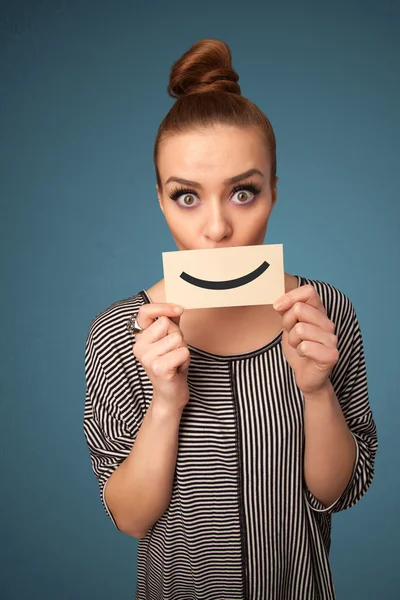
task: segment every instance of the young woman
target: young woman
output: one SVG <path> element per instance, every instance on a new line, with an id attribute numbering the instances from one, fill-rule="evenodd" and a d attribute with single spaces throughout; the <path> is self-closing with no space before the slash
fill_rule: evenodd
<path id="1" fill-rule="evenodd" d="M 371 484 L 377 445 L 376 430 L 369 405 L 362 337 L 353 305 L 343 293 L 327 283 L 285 273 L 285 295 L 274 305 L 187 310 L 165 303 L 164 281 L 114 304 L 93 320 L 87 339 L 86 354 L 87 389 L 84 430 L 105 509 L 118 529 L 139 539 L 137 600 L 327 600 L 335 597 L 329 564 L 331 514 L 355 505 Z M 154 154 L 159 204 L 179 250 L 262 244 L 277 196 L 275 135 L 267 118 L 253 103 L 242 97 L 228 46 L 218 40 L 200 40 L 173 65 L 168 92 L 177 99 L 158 130 Z"/>

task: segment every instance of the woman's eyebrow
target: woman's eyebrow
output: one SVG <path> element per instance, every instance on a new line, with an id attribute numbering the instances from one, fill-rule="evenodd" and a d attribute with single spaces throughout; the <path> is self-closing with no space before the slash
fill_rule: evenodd
<path id="1" fill-rule="evenodd" d="M 226 179 L 223 184 L 233 184 L 245 179 L 253 175 L 257 174 L 264 178 L 263 173 L 259 170 L 254 168 L 246 171 L 231 178 Z M 200 188 L 198 189 L 203 189 L 203 186 L 198 182 L 181 178 L 174 176 L 172 176 L 164 183 L 167 184 L 171 182 L 176 182 L 185 185 Z"/>

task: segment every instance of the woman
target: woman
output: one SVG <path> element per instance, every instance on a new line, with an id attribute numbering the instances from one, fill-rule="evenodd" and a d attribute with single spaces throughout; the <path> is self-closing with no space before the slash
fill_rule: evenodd
<path id="1" fill-rule="evenodd" d="M 84 429 L 104 505 L 116 528 L 139 539 L 137 600 L 192 600 L 253 599 L 280 600 L 331 599 L 335 597 L 329 564 L 331 514 L 355 505 L 371 484 L 377 443 L 376 430 L 369 405 L 361 331 L 352 304 L 344 294 L 328 284 L 285 273 L 285 295 L 274 305 L 188 310 L 165 303 L 164 280 L 110 307 L 92 321 L 86 347 L 87 392 Z M 275 136 L 267 118 L 254 104 L 242 97 L 227 45 L 217 40 L 200 40 L 173 65 L 168 92 L 177 100 L 159 128 L 154 155 L 159 203 L 179 250 L 262 244 L 277 195 Z"/>

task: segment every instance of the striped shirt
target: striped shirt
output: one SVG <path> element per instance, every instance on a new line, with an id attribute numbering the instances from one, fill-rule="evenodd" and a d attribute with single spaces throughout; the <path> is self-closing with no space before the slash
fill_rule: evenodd
<path id="1" fill-rule="evenodd" d="M 342 496 L 331 507 L 325 507 L 306 487 L 303 471 L 304 433 L 304 397 L 296 384 L 294 374 L 282 352 L 282 333 L 261 349 L 237 355 L 220 356 L 189 346 L 191 359 L 188 376 L 190 399 L 183 412 L 180 424 L 178 452 L 171 500 L 167 510 L 138 543 L 138 573 L 135 600 L 330 600 L 336 598 L 329 563 L 331 515 L 354 505 L 367 490 L 372 480 L 377 443 L 376 430 L 369 404 L 362 336 L 352 303 L 340 290 L 326 283 L 297 276 L 299 285 L 312 284 L 321 298 L 329 318 L 335 323 L 340 357 L 331 374 L 331 381 L 357 448 L 356 460 L 352 476 Z M 116 527 L 116 523 L 105 501 L 104 491 L 108 478 L 129 454 L 152 398 L 152 385 L 143 368 L 132 352 L 133 337 L 126 324 L 149 299 L 144 290 L 134 296 L 113 304 L 92 321 L 87 338 L 85 359 L 87 388 L 84 418 L 84 431 L 104 508 Z"/>

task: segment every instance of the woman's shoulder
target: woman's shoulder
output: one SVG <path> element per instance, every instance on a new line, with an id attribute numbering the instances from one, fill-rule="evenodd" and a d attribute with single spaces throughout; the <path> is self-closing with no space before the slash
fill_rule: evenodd
<path id="1" fill-rule="evenodd" d="M 143 289 L 134 295 L 114 302 L 95 316 L 91 321 L 88 333 L 88 338 L 94 338 L 98 339 L 104 336 L 111 336 L 115 337 L 119 334 L 129 334 L 129 324 L 136 315 L 141 305 L 145 304 L 145 298 L 143 294 Z"/>
<path id="2" fill-rule="evenodd" d="M 329 318 L 334 322 L 351 319 L 354 314 L 354 308 L 350 299 L 342 290 L 330 283 L 318 279 L 314 279 L 302 276 L 298 276 L 300 281 L 300 286 L 308 285 L 312 285 L 320 297 Z"/>

